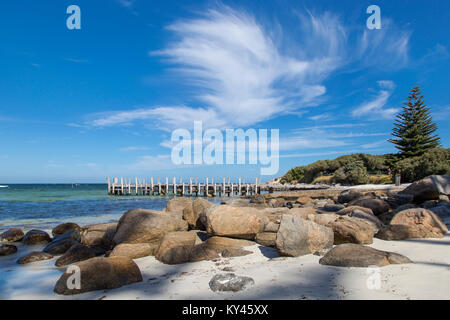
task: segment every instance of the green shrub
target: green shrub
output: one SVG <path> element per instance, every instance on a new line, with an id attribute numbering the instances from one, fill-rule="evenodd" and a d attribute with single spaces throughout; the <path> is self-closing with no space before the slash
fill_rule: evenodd
<path id="1" fill-rule="evenodd" d="M 332 179 L 317 179 L 323 176 L 333 176 L 333 181 L 341 183 L 350 184 L 376 183 L 381 184 L 392 183 L 391 177 L 386 174 L 390 167 L 394 174 L 401 174 L 403 182 L 412 182 L 433 174 L 446 174 L 450 173 L 450 149 L 437 148 L 429 151 L 419 157 L 408 158 L 401 160 L 397 154 L 376 155 L 362 154 L 354 154 L 341 156 L 333 160 L 320 160 L 306 166 L 302 166 L 296 167 L 288 171 L 281 179 L 284 183 L 311 183 L 321 181 L 329 181 Z M 378 178 L 372 174 L 381 176 Z M 379 175 L 385 173 L 384 177 Z"/>
<path id="2" fill-rule="evenodd" d="M 334 180 L 338 183 L 354 185 L 355 184 L 365 184 L 369 182 L 369 176 L 367 170 L 363 161 L 359 160 L 357 161 L 349 162 L 335 171 L 334 176 Z"/>
<path id="3" fill-rule="evenodd" d="M 402 182 L 412 182 L 423 178 L 430 175 L 441 175 L 450 173 L 450 149 L 436 148 L 427 152 L 421 156 L 403 159 L 395 163 L 393 167 L 393 172 L 396 174 L 400 174 L 402 178 Z"/>
<path id="4" fill-rule="evenodd" d="M 302 166 L 296 167 L 288 171 L 281 179 L 287 183 L 292 183 L 296 182 L 305 183 L 313 183 L 314 180 L 322 176 L 332 176 L 338 169 L 356 162 L 362 162 L 367 171 L 376 171 L 387 170 L 388 167 L 385 162 L 384 156 L 364 154 L 353 154 L 349 155 L 341 156 L 333 160 L 320 160 L 306 166 Z"/>

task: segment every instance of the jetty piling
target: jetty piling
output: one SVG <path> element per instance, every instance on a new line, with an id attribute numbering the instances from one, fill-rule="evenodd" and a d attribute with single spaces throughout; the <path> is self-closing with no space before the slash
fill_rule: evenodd
<path id="1" fill-rule="evenodd" d="M 213 177 L 206 177 L 203 183 L 200 179 L 191 177 L 190 176 L 189 183 L 184 183 L 181 177 L 177 180 L 174 176 L 170 184 L 169 177 L 165 177 L 165 184 L 162 184 L 159 177 L 155 181 L 153 177 L 149 179 L 143 178 L 128 178 L 118 177 L 111 178 L 106 178 L 108 195 L 121 196 L 143 196 L 164 195 L 187 196 L 202 196 L 207 197 L 241 195 L 252 195 L 259 194 L 263 191 L 267 191 L 258 182 L 257 177 L 254 184 L 242 183 L 245 179 L 239 178 L 237 183 L 231 182 L 230 178 L 222 177 L 222 182 L 217 183 Z"/>
<path id="2" fill-rule="evenodd" d="M 189 177 L 189 183 L 184 183 L 181 177 L 178 181 L 174 176 L 171 180 L 170 184 L 167 176 L 164 184 L 158 176 L 155 181 L 153 177 L 149 179 L 144 178 L 126 178 L 108 177 L 106 179 L 108 191 L 108 195 L 119 196 L 162 196 L 166 195 L 181 196 L 195 196 L 214 197 L 219 196 L 223 197 L 240 196 L 251 196 L 260 194 L 265 192 L 305 190 L 324 189 L 328 189 L 330 186 L 322 185 L 299 184 L 295 185 L 275 185 L 271 183 L 261 183 L 261 178 L 255 178 L 254 183 L 248 183 L 249 179 L 241 178 L 235 179 L 233 183 L 229 177 L 220 179 L 214 179 L 214 177 L 207 177 L 202 181 L 198 178 Z"/>

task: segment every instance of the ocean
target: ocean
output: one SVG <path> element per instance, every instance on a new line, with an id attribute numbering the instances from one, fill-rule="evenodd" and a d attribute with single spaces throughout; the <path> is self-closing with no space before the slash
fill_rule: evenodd
<path id="1" fill-rule="evenodd" d="M 12 227 L 48 229 L 64 222 L 72 222 L 82 225 L 118 221 L 123 212 L 132 209 L 140 208 L 158 210 L 165 208 L 167 201 L 173 197 L 145 196 L 124 196 L 116 197 L 107 195 L 107 184 L 12 184 L 5 188 L 0 188 L 0 231 Z M 208 200 L 220 202 L 219 198 Z"/>

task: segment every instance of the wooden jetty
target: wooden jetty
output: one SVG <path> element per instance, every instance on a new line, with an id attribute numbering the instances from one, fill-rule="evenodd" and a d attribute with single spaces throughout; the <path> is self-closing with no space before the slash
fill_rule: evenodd
<path id="1" fill-rule="evenodd" d="M 220 181 L 208 177 L 201 181 L 197 178 L 190 178 L 188 182 L 183 182 L 182 177 L 177 181 L 175 177 L 170 180 L 167 176 L 163 182 L 160 178 L 154 179 L 153 177 L 149 179 L 141 178 L 128 179 L 114 177 L 110 180 L 109 176 L 106 180 L 108 185 L 108 194 L 116 196 L 162 196 L 166 195 L 179 196 L 201 196 L 208 197 L 223 196 L 250 196 L 260 194 L 265 192 L 303 190 L 326 189 L 330 186 L 301 184 L 293 185 L 276 185 L 268 183 L 261 183 L 261 178 L 255 178 L 254 182 L 248 183 L 245 178 L 239 178 L 234 181 L 238 182 L 231 182 L 229 178 L 224 178 Z"/>
<path id="2" fill-rule="evenodd" d="M 154 179 L 136 178 L 132 179 L 116 178 L 111 179 L 107 177 L 108 195 L 125 196 L 129 195 L 136 196 L 171 195 L 180 196 L 201 196 L 208 197 L 223 196 L 246 195 L 253 195 L 258 194 L 265 190 L 261 185 L 261 178 L 255 178 L 254 183 L 246 183 L 245 178 L 239 178 L 237 183 L 230 182 L 230 178 L 223 178 L 221 182 L 214 181 L 214 178 L 207 178 L 201 183 L 198 178 L 190 178 L 188 182 L 183 182 L 182 177 L 178 180 L 174 177 L 170 182 L 167 176 L 163 182 L 160 178 Z"/>

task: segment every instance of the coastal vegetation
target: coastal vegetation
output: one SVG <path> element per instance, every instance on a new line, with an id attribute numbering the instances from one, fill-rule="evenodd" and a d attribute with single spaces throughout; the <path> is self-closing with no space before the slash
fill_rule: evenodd
<path id="1" fill-rule="evenodd" d="M 437 126 L 433 121 L 430 113 L 430 109 L 424 104 L 423 96 L 421 93 L 420 88 L 416 86 L 411 91 L 409 96 L 402 109 L 402 112 L 397 115 L 392 134 L 396 138 L 387 140 L 394 144 L 399 151 L 399 157 L 404 158 L 421 156 L 427 151 L 440 146 L 440 138 L 433 133 L 437 130 Z"/>
<path id="2" fill-rule="evenodd" d="M 363 154 L 354 154 L 341 156 L 332 160 L 320 160 L 308 165 L 295 167 L 282 176 L 280 180 L 281 183 L 306 183 L 310 184 L 323 183 L 339 183 L 349 185 L 364 184 L 368 183 L 375 184 L 385 184 L 393 182 L 393 177 L 397 174 L 401 175 L 403 182 L 412 182 L 430 175 L 435 174 L 441 175 L 450 173 L 450 149 L 440 148 L 436 148 L 430 150 L 419 156 L 400 159 L 394 154 L 377 155 Z"/>
<path id="3" fill-rule="evenodd" d="M 425 104 L 419 87 L 413 87 L 401 112 L 397 115 L 392 134 L 394 138 L 387 140 L 395 145 L 399 152 L 395 154 L 373 155 L 361 153 L 341 156 L 333 160 L 320 160 L 308 165 L 293 168 L 280 178 L 280 183 L 338 183 L 347 185 L 368 184 L 366 183 L 379 184 L 392 183 L 394 175 L 400 175 L 403 182 L 412 182 L 434 174 L 441 175 L 450 173 L 450 150 L 440 147 L 440 139 L 435 133 L 437 127 L 430 114 L 430 110 Z"/>

